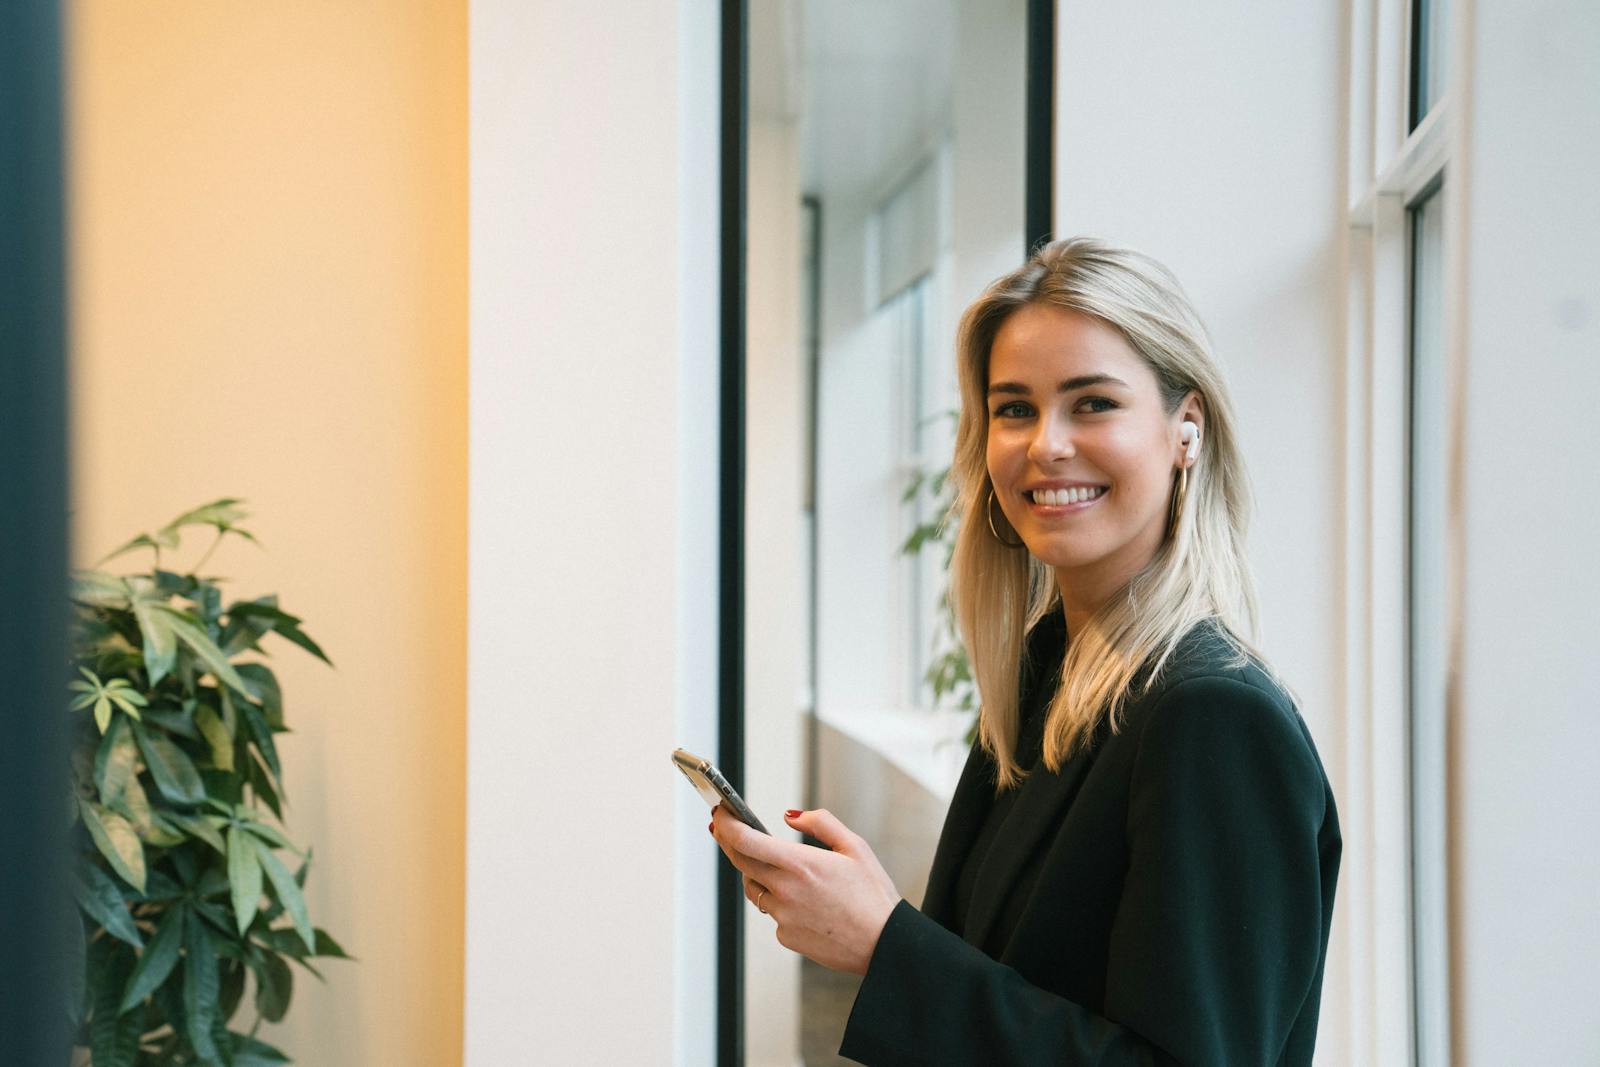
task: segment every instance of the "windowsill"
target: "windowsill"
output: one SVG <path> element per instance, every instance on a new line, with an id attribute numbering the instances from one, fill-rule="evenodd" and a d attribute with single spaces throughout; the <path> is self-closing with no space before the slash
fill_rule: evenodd
<path id="1" fill-rule="evenodd" d="M 942 802 L 951 798 L 968 754 L 965 735 L 972 722 L 972 713 L 955 710 L 851 708 L 834 710 L 817 709 L 818 719 L 880 755 Z"/>

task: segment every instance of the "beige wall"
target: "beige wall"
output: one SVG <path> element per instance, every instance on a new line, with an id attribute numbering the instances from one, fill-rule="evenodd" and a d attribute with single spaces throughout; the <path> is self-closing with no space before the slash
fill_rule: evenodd
<path id="1" fill-rule="evenodd" d="M 70 4 L 74 534 L 79 565 L 198 503 L 229 494 L 245 498 L 264 552 L 240 541 L 220 548 L 206 569 L 231 577 L 237 594 L 277 592 L 334 660 L 333 671 L 286 644 L 274 657 L 294 734 L 282 739 L 292 836 L 317 850 L 309 891 L 313 913 L 361 962 L 328 964 L 326 987 L 300 973 L 288 1022 L 263 1032 L 305 1067 L 461 1063 L 464 874 L 467 377 L 466 4 Z M 178 561 L 193 561 L 206 541 L 187 544 Z"/>

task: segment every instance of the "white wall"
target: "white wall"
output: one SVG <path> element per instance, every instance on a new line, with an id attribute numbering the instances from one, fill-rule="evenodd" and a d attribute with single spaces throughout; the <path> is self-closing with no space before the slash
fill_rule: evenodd
<path id="1" fill-rule="evenodd" d="M 768 829 L 785 839 L 798 839 L 781 818 L 784 809 L 804 807 L 805 729 L 806 606 L 803 495 L 805 376 L 800 300 L 802 291 L 801 211 L 797 128 L 792 118 L 751 116 L 747 134 L 748 168 L 746 590 L 746 798 Z M 745 909 L 747 1064 L 793 1067 L 799 1057 L 800 957 L 777 943 L 771 918 L 749 907 Z"/>
<path id="2" fill-rule="evenodd" d="M 668 763 L 676 744 L 714 753 L 716 360 L 716 10 L 709 0 L 610 5 L 474 0 L 470 7 L 471 315 L 466 1014 L 466 1062 L 473 1067 L 514 1063 L 709 1063 L 713 1057 L 712 846 L 704 830 L 704 808 Z"/>
<path id="3" fill-rule="evenodd" d="M 1060 0 L 1057 17 L 1056 235 L 1095 235 L 1151 253 L 1177 273 L 1206 323 L 1231 387 L 1258 505 L 1249 543 L 1262 601 L 1264 648 L 1296 688 L 1337 794 L 1342 787 L 1342 703 L 1338 488 L 1341 484 L 1341 396 L 1338 370 L 1339 252 L 1343 234 L 1340 87 L 1341 33 L 1339 5 L 1108 5 Z M 1346 1063 L 1343 914 L 1337 905 L 1318 1040 L 1319 1063 Z"/>
<path id="4" fill-rule="evenodd" d="M 1600 169 L 1600 8 L 1585 0 L 1523 5 L 1467 3 L 1462 15 L 1465 48 L 1455 55 L 1469 64 L 1458 166 L 1446 181 L 1462 263 L 1453 284 L 1455 353 L 1461 371 L 1457 479 L 1454 500 L 1463 536 L 1461 628 L 1452 740 L 1454 1061 L 1461 1064 L 1600 1063 L 1600 1031 L 1594 1011 L 1600 968 L 1600 784 L 1599 656 L 1596 651 L 1600 572 L 1594 561 L 1600 506 L 1597 502 L 1595 407 L 1600 390 L 1600 262 L 1594 254 L 1600 230 L 1593 175 Z"/>

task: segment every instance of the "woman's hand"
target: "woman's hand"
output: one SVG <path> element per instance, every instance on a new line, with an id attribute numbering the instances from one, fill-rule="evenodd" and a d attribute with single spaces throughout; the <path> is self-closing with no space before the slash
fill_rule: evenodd
<path id="1" fill-rule="evenodd" d="M 797 842 L 780 840 L 752 829 L 720 806 L 712 810 L 712 833 L 728 859 L 744 874 L 745 896 L 774 919 L 778 943 L 832 969 L 864 975 L 884 925 L 901 896 L 867 844 L 826 810 L 785 813 L 788 825 L 825 843 L 833 851 Z"/>

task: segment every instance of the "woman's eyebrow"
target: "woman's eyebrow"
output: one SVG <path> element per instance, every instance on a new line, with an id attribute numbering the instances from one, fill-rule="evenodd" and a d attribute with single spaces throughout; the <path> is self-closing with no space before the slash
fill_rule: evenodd
<path id="1" fill-rule="evenodd" d="M 1061 393 L 1096 385 L 1110 384 L 1130 388 L 1123 380 L 1107 374 L 1096 374 L 1084 375 L 1068 379 L 1060 383 L 1057 391 Z M 992 383 L 988 388 L 987 395 L 1005 394 L 1030 395 L 1032 390 L 1024 383 L 1013 381 Z"/>

